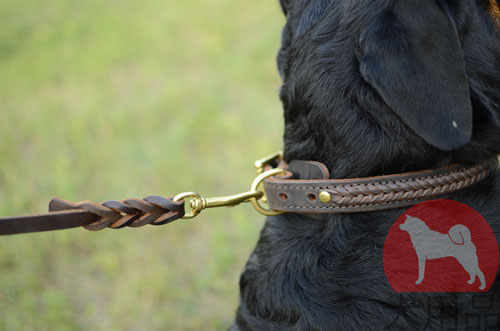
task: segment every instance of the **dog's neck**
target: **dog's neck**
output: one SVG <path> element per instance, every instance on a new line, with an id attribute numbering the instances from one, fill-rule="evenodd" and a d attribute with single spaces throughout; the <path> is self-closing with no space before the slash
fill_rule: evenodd
<path id="1" fill-rule="evenodd" d="M 284 151 L 285 160 L 288 161 L 295 159 L 317 161 L 326 165 L 329 170 L 331 177 L 336 179 L 347 178 L 354 178 L 387 175 L 438 168 L 457 163 L 462 163 L 468 165 L 475 164 L 491 155 L 498 154 L 498 151 L 489 151 L 490 153 L 483 153 L 479 150 L 475 153 L 470 153 L 464 152 L 455 154 L 453 153 L 426 153 L 424 149 L 420 155 L 410 150 L 404 151 L 408 153 L 395 154 L 385 153 L 382 146 L 371 146 L 367 144 L 366 148 L 357 150 L 348 151 L 343 148 L 327 148 L 320 150 L 316 150 L 312 148 L 306 148 L 302 150 L 287 148 Z M 303 145 L 299 142 L 298 146 Z"/>
<path id="2" fill-rule="evenodd" d="M 448 152 L 440 151 L 420 140 L 389 133 L 380 128 L 371 129 L 367 130 L 363 123 L 353 123 L 352 129 L 337 127 L 335 119 L 330 122 L 326 121 L 322 124 L 323 128 L 316 131 L 309 129 L 316 126 L 316 119 L 311 115 L 309 121 L 301 121 L 286 124 L 284 157 L 287 162 L 293 159 L 317 161 L 327 165 L 332 178 L 351 178 L 384 175 L 438 168 L 455 163 L 474 164 L 490 156 L 500 153 L 499 146 L 492 142 L 482 142 L 474 141 L 460 150 Z M 498 139 L 498 133 L 491 134 L 492 128 L 486 128 L 487 130 L 478 133 L 478 140 L 495 138 L 494 142 Z M 400 123 L 392 127 L 399 131 L 404 124 Z"/>
<path id="3" fill-rule="evenodd" d="M 325 120 L 318 126 L 321 117 L 319 113 L 317 116 L 308 116 L 308 120 L 299 120 L 295 122 L 286 124 L 284 157 L 287 162 L 293 159 L 317 161 L 325 164 L 328 168 L 332 178 L 351 178 L 384 175 L 435 168 L 454 163 L 459 160 L 453 157 L 453 153 L 442 153 L 420 141 L 410 142 L 406 137 L 398 142 L 401 138 L 386 132 L 380 127 L 370 128 L 360 121 L 347 119 L 345 124 L 340 126 L 335 115 L 331 120 Z M 401 129 L 395 125 L 396 130 Z"/>

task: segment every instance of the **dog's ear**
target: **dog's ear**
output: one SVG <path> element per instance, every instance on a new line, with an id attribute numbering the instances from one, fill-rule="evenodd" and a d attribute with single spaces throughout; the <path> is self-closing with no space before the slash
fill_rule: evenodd
<path id="1" fill-rule="evenodd" d="M 446 151 L 458 148 L 470 141 L 472 130 L 472 109 L 462 50 L 456 27 L 443 1 L 433 0 L 406 0 L 393 2 L 395 7 L 380 14 L 360 33 L 360 71 L 364 79 L 372 85 L 385 102 L 400 118 L 408 126 L 429 144 Z"/>

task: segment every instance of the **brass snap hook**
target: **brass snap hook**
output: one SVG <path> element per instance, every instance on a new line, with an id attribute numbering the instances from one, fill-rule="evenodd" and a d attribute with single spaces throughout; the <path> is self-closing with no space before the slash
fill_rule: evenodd
<path id="1" fill-rule="evenodd" d="M 175 202 L 191 198 L 189 205 L 191 211 L 183 216 L 183 219 L 191 219 L 195 217 L 200 214 L 202 210 L 209 208 L 224 207 L 232 207 L 240 204 L 240 203 L 252 201 L 252 199 L 259 199 L 265 194 L 261 191 L 250 191 L 230 196 L 209 198 L 201 197 L 198 193 L 192 192 L 188 192 L 182 193 L 174 197 L 173 201 Z"/>
<path id="2" fill-rule="evenodd" d="M 280 214 L 283 212 L 274 211 L 261 203 L 267 201 L 265 190 L 261 187 L 264 180 L 269 177 L 286 174 L 286 170 L 281 168 L 272 169 L 267 171 L 264 171 L 265 166 L 270 162 L 281 158 L 282 152 L 278 152 L 255 162 L 255 166 L 257 167 L 259 174 L 252 183 L 250 191 L 230 196 L 210 198 L 205 198 L 194 192 L 184 192 L 174 197 L 173 201 L 176 202 L 183 200 L 190 199 L 189 206 L 192 210 L 183 216 L 183 219 L 191 219 L 200 214 L 202 210 L 209 208 L 222 207 L 231 207 L 246 202 L 251 202 L 255 209 L 260 213 L 267 216 L 271 216 Z"/>

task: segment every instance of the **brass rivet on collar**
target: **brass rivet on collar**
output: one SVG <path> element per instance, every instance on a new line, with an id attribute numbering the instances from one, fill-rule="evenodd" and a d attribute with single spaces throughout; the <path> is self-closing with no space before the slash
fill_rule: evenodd
<path id="1" fill-rule="evenodd" d="M 331 196 L 328 192 L 324 191 L 321 191 L 319 195 L 320 201 L 324 203 L 327 203 L 331 201 Z"/>

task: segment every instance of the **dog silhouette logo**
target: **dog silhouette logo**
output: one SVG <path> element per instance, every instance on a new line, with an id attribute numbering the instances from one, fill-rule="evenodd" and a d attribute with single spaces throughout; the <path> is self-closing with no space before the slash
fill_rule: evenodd
<path id="1" fill-rule="evenodd" d="M 388 282 L 395 292 L 487 292 L 497 276 L 499 261 L 499 250 L 496 237 L 488 222 L 474 209 L 460 202 L 444 199 L 437 199 L 418 204 L 410 208 L 400 216 L 392 226 L 386 238 L 383 255 L 384 268 Z"/>
<path id="2" fill-rule="evenodd" d="M 426 260 L 438 259 L 448 257 L 454 257 L 463 267 L 470 277 L 467 284 L 473 284 L 478 277 L 480 284 L 479 289 L 484 290 L 486 286 L 485 278 L 483 273 L 479 267 L 476 247 L 472 241 L 470 231 L 465 225 L 459 224 L 452 226 L 446 235 L 439 232 L 431 230 L 423 220 L 406 214 L 406 221 L 399 226 L 401 230 L 406 231 L 410 235 L 411 241 L 418 257 L 418 278 L 415 284 L 419 285 L 423 282 L 425 275 L 425 268 Z"/>

